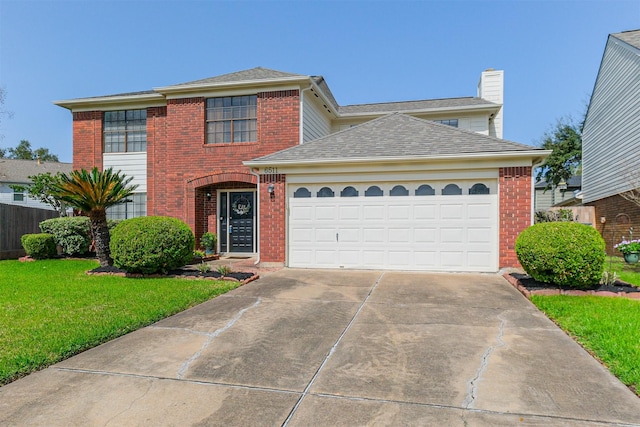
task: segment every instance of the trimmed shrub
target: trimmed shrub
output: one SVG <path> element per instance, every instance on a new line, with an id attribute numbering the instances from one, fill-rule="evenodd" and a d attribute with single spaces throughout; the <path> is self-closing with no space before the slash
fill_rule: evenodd
<path id="1" fill-rule="evenodd" d="M 68 255 L 75 255 L 84 254 L 88 252 L 92 241 L 91 236 L 90 222 L 89 217 L 81 216 L 75 217 L 63 217 L 46 220 L 40 223 L 40 228 L 42 232 L 52 234 L 56 244 L 61 246 L 64 253 Z"/>
<path id="2" fill-rule="evenodd" d="M 594 228 L 590 226 L 572 222 L 547 222 L 533 225 L 523 231 L 518 237 L 515 244 L 515 249 L 519 262 L 527 273 L 537 281 L 578 288 L 585 288 L 599 283 L 603 272 L 605 257 L 605 243 L 599 232 Z"/>
<path id="3" fill-rule="evenodd" d="M 38 234 L 26 234 L 21 236 L 21 243 L 27 254 L 34 259 L 41 259 L 52 258 L 57 255 L 55 240 L 53 235 L 46 233 L 42 233 Z"/>
<path id="4" fill-rule="evenodd" d="M 115 266 L 131 273 L 139 273 L 150 274 L 159 272 L 164 273 L 187 264 L 192 260 L 195 240 L 193 233 L 187 224 L 175 218 L 155 216 L 133 218 L 122 221 L 112 230 L 110 244 L 111 254 Z"/>

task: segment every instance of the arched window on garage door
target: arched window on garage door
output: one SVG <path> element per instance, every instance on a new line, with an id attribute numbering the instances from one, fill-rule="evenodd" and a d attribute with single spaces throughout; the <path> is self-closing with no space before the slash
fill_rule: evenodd
<path id="1" fill-rule="evenodd" d="M 304 187 L 299 187 L 294 193 L 293 197 L 296 198 L 309 198 L 311 197 L 311 193 L 308 189 Z"/>
<path id="2" fill-rule="evenodd" d="M 383 190 L 379 189 L 381 188 L 375 185 L 370 187 L 365 191 L 365 197 L 372 197 L 383 196 Z"/>
<path id="3" fill-rule="evenodd" d="M 442 195 L 461 195 L 462 193 L 462 189 L 455 184 L 449 184 L 443 188 L 442 191 Z"/>
<path id="4" fill-rule="evenodd" d="M 317 193 L 317 197 L 334 197 L 334 195 L 335 195 L 332 189 L 328 187 L 322 187 Z"/>
<path id="5" fill-rule="evenodd" d="M 415 190 L 415 195 L 418 196 L 424 196 L 435 195 L 435 190 L 429 185 L 425 184 L 420 186 Z"/>
<path id="6" fill-rule="evenodd" d="M 351 186 L 347 186 L 341 191 L 340 196 L 341 197 L 358 197 L 359 193 L 355 188 Z"/>
<path id="7" fill-rule="evenodd" d="M 408 196 L 409 192 L 404 186 L 400 185 L 395 185 L 390 192 L 390 196 Z"/>
<path id="8" fill-rule="evenodd" d="M 477 195 L 490 194 L 490 189 L 485 185 L 481 183 L 475 183 L 469 190 L 469 194 L 472 195 Z"/>

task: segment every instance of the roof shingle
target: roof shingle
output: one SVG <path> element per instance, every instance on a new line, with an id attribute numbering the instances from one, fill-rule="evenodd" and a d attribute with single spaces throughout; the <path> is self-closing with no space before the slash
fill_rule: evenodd
<path id="1" fill-rule="evenodd" d="M 619 33 L 611 34 L 615 37 L 639 49 L 640 49 L 640 30 L 630 30 L 632 31 L 627 31 Z"/>
<path id="2" fill-rule="evenodd" d="M 54 174 L 58 172 L 66 173 L 70 173 L 73 168 L 71 163 L 55 162 L 43 162 L 39 163 L 35 160 L 19 160 L 0 158 L 0 182 L 13 183 L 29 183 L 32 181 L 27 177 L 48 172 Z"/>
<path id="3" fill-rule="evenodd" d="M 410 157 L 434 157 L 465 154 L 495 153 L 537 150 L 533 147 L 468 131 L 399 113 L 393 113 L 351 128 L 275 153 L 256 159 L 252 162 L 288 162 L 317 160 L 324 161 L 351 159 L 361 159 Z"/>

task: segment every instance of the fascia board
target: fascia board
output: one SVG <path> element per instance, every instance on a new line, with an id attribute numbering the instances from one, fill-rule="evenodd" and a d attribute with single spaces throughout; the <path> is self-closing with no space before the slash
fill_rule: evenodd
<path id="1" fill-rule="evenodd" d="M 431 167 L 450 168 L 456 165 L 466 168 L 473 166 L 478 167 L 479 162 L 483 162 L 485 167 L 530 166 L 539 163 L 551 154 L 552 150 L 528 150 L 524 151 L 493 153 L 463 154 L 421 157 L 387 157 L 352 159 L 311 160 L 263 161 L 254 160 L 242 162 L 246 166 L 252 168 L 257 172 L 263 172 L 267 168 L 277 168 L 279 173 L 305 173 L 311 168 L 317 172 L 321 170 L 342 170 L 359 169 L 366 170 L 372 166 L 383 168 L 408 169 L 419 165 Z"/>
<path id="2" fill-rule="evenodd" d="M 70 110 L 73 112 L 92 111 L 97 109 L 102 110 L 113 110 L 124 107 L 129 108 L 142 107 L 165 106 L 166 101 L 163 95 L 155 94 L 132 95 L 112 96 L 85 98 L 74 99 L 70 100 L 54 101 L 53 104 Z"/>
<path id="3" fill-rule="evenodd" d="M 282 78 L 251 80 L 227 82 L 215 83 L 202 83 L 190 85 L 184 85 L 170 86 L 154 88 L 153 90 L 164 95 L 185 94 L 190 94 L 237 87 L 249 87 L 253 88 L 260 87 L 269 87 L 287 85 L 291 85 L 295 83 L 308 83 L 310 79 L 307 77 L 282 77 Z"/>

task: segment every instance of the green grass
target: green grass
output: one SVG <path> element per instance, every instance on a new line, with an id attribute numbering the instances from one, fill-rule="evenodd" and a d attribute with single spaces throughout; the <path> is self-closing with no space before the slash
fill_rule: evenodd
<path id="1" fill-rule="evenodd" d="M 547 296 L 531 295 L 532 302 L 550 318 L 556 322 L 560 327 L 572 336 L 586 349 L 604 363 L 607 368 L 625 384 L 633 389 L 640 397 L 640 301 L 621 298 L 586 296 Z"/>
<path id="2" fill-rule="evenodd" d="M 128 278 L 113 276 L 91 276 L 84 273 L 98 266 L 97 262 L 86 260 L 44 260 L 34 262 L 0 261 L 0 385 L 4 384 L 85 350 L 203 302 L 238 286 L 237 282 L 160 278 Z"/>
<path id="3" fill-rule="evenodd" d="M 636 286 L 640 286 L 640 263 L 634 264 L 627 264 L 622 257 L 607 257 L 604 264 L 605 271 L 609 270 L 611 260 L 611 267 L 612 271 L 616 272 L 619 279 L 628 283 L 632 284 Z"/>

